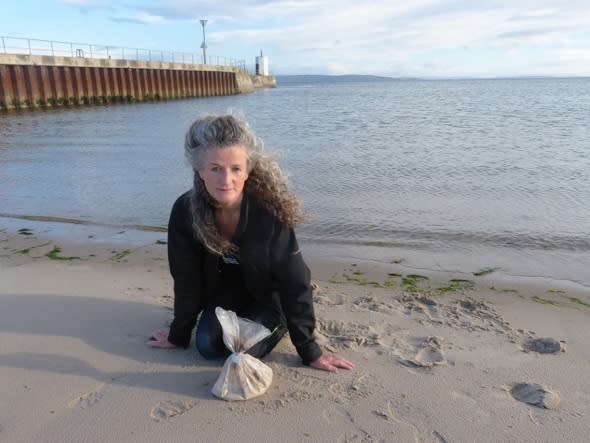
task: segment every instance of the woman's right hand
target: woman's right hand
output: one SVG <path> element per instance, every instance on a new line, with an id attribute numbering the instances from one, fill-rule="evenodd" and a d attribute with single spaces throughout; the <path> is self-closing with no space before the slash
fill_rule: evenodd
<path id="1" fill-rule="evenodd" d="M 176 346 L 168 341 L 168 336 L 169 334 L 167 330 L 156 330 L 151 334 L 147 345 L 154 348 L 175 348 Z"/>
<path id="2" fill-rule="evenodd" d="M 314 368 L 331 372 L 336 372 L 337 368 L 341 368 L 349 370 L 353 369 L 356 366 L 350 361 L 337 354 L 329 353 L 323 353 L 319 358 L 309 364 Z"/>

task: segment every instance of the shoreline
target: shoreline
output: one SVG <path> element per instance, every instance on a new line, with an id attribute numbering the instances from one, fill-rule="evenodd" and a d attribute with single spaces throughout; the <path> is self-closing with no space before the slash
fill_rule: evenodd
<path id="1" fill-rule="evenodd" d="M 56 223 L 61 223 L 79 225 L 96 226 L 117 229 L 130 229 L 142 231 L 159 232 L 166 232 L 167 228 L 165 226 L 143 225 L 118 225 L 106 223 L 95 222 L 78 219 L 73 219 L 54 216 L 31 215 L 19 214 L 14 214 L 0 213 L 0 219 L 24 220 L 43 223 L 45 222 Z"/>
<path id="2" fill-rule="evenodd" d="M 586 441 L 590 406 L 590 343 L 586 334 L 590 315 L 590 294 L 584 289 L 521 280 L 507 284 L 496 271 L 481 276 L 417 270 L 404 264 L 305 257 L 313 273 L 318 343 L 326 350 L 340 353 L 357 364 L 355 370 L 330 374 L 302 366 L 290 341 L 284 338 L 264 362 L 273 369 L 273 383 L 265 395 L 246 402 L 225 402 L 212 397 L 211 390 L 224 362 L 203 360 L 191 345 L 188 349 L 154 350 L 145 345 L 151 330 L 167 327 L 172 317 L 173 289 L 166 258 L 165 233 L 20 220 L 17 224 L 0 227 L 0 330 L 3 338 L 0 353 L 0 379 L 12 381 L 0 385 L 0 436 L 7 441 L 45 442 L 194 441 L 196 431 L 203 441 L 235 441 L 248 436 L 247 441 L 411 441 L 435 443 L 446 441 L 563 441 Z M 553 353 L 541 353 L 553 345 Z"/>
<path id="3" fill-rule="evenodd" d="M 450 252 L 416 251 L 409 248 L 359 248 L 374 254 L 360 256 L 356 247 L 310 243 L 302 239 L 300 243 L 307 263 L 312 270 L 313 278 L 328 281 L 352 265 L 361 265 L 373 281 L 387 279 L 387 273 L 393 273 L 403 275 L 422 274 L 438 284 L 451 279 L 471 280 L 478 286 L 496 283 L 504 285 L 528 286 L 540 289 L 573 291 L 578 295 L 590 295 L 590 282 L 552 276 L 535 272 L 514 272 L 500 265 L 489 265 L 493 261 L 486 259 L 480 260 L 464 252 Z M 7 259 L 13 253 L 23 255 L 22 251 L 30 247 L 34 249 L 47 243 L 51 243 L 60 248 L 72 248 L 88 259 L 97 254 L 89 251 L 95 249 L 106 258 L 108 248 L 121 249 L 125 251 L 140 248 L 149 249 L 157 244 L 164 253 L 157 260 L 167 259 L 165 249 L 160 246 L 166 244 L 166 228 L 159 226 L 129 225 L 115 225 L 45 216 L 33 216 L 0 214 L 0 258 Z M 23 240 L 40 240 L 38 245 Z M 38 254 L 31 257 L 37 259 L 43 256 Z M 22 263 L 25 256 L 16 261 Z M 2 244 L 16 244 L 8 247 Z"/>

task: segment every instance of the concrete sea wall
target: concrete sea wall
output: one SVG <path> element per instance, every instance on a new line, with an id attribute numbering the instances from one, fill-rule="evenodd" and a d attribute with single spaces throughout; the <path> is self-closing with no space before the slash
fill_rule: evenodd
<path id="1" fill-rule="evenodd" d="M 259 88 L 276 86 L 275 79 L 271 76 L 252 76 L 244 71 L 228 66 L 155 62 L 127 60 L 93 59 L 70 57 L 0 54 L 0 109 L 29 109 L 33 108 L 110 103 L 230 95 L 251 92 Z"/>

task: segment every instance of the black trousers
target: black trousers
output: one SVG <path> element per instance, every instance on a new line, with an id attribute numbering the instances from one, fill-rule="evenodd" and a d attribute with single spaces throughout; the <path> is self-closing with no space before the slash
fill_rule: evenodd
<path id="1" fill-rule="evenodd" d="M 219 306 L 227 310 L 232 310 L 239 316 L 261 324 L 270 330 L 272 334 L 261 341 L 248 350 L 247 353 L 257 358 L 262 358 L 272 351 L 286 333 L 287 329 L 280 311 L 277 309 L 263 304 L 234 290 L 224 290 L 204 308 L 198 323 L 195 335 L 195 341 L 197 349 L 202 356 L 208 359 L 213 359 L 227 357 L 230 353 L 223 341 L 223 331 L 215 313 L 215 308 Z"/>

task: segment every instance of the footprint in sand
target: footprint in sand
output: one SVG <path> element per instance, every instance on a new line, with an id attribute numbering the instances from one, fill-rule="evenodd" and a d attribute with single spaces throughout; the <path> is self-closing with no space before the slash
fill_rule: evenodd
<path id="1" fill-rule="evenodd" d="M 560 352 L 565 352 L 565 345 L 561 342 L 553 338 L 545 338 L 529 339 L 524 342 L 523 347 L 525 351 L 535 352 L 543 354 L 556 354 Z"/>
<path id="2" fill-rule="evenodd" d="M 153 408 L 150 414 L 150 417 L 157 422 L 163 420 L 179 415 L 181 415 L 190 410 L 195 405 L 189 402 L 181 400 L 167 400 L 169 401 L 160 402 L 157 406 Z"/>
<path id="3" fill-rule="evenodd" d="M 517 400 L 538 407 L 548 409 L 558 409 L 560 402 L 560 396 L 546 387 L 539 384 L 517 383 L 512 386 L 509 393 Z"/>
<path id="4" fill-rule="evenodd" d="M 373 413 L 377 416 L 382 418 L 394 424 L 397 433 L 402 435 L 406 438 L 412 436 L 412 440 L 417 442 L 420 441 L 424 441 L 418 428 L 414 424 L 407 420 L 406 420 L 397 414 L 391 401 L 388 401 L 384 408 L 378 410 L 374 410 Z M 372 439 L 367 441 L 373 441 Z"/>
<path id="5" fill-rule="evenodd" d="M 442 350 L 442 343 L 444 342 L 444 338 L 437 336 L 430 336 L 423 338 L 416 338 L 407 343 L 406 349 L 402 349 L 400 354 L 398 354 L 401 363 L 407 366 L 418 367 L 429 367 L 445 365 L 447 363 Z"/>
<path id="6" fill-rule="evenodd" d="M 483 302 L 468 299 L 466 300 L 459 300 L 455 306 L 449 306 L 445 311 L 448 321 L 449 326 L 461 329 L 465 329 L 471 332 L 476 331 L 483 331 L 494 332 L 501 335 L 504 335 L 511 339 L 516 339 L 517 334 L 507 321 L 506 321 L 497 313 L 493 307 Z"/>
<path id="7" fill-rule="evenodd" d="M 319 292 L 314 291 L 313 296 L 314 300 L 317 304 L 326 305 L 340 305 L 344 304 L 344 299 L 341 294 L 327 293 L 323 291 Z"/>
<path id="8" fill-rule="evenodd" d="M 372 393 L 367 373 L 355 378 L 351 381 L 340 381 L 330 384 L 328 390 L 333 396 L 333 401 L 336 403 L 345 403 L 369 397 Z"/>
<path id="9" fill-rule="evenodd" d="M 86 409 L 96 404 L 99 400 L 103 398 L 104 393 L 100 391 L 104 388 L 105 384 L 101 384 L 97 389 L 81 395 L 77 398 L 69 402 L 68 407 L 72 408 L 75 407 L 79 407 L 82 409 Z"/>
<path id="10" fill-rule="evenodd" d="M 403 294 L 398 300 L 405 309 L 407 316 L 415 313 L 424 315 L 427 319 L 430 322 L 438 324 L 442 323 L 439 317 L 439 310 L 437 306 L 437 302 L 430 298 L 422 295 L 418 296 L 410 294 Z"/>
<path id="11" fill-rule="evenodd" d="M 321 341 L 328 345 L 333 349 L 354 349 L 359 347 L 372 346 L 380 346 L 380 336 L 370 327 L 366 325 L 350 323 L 346 323 L 338 321 L 329 321 L 319 320 L 317 332 L 322 336 Z"/>
<path id="12" fill-rule="evenodd" d="M 401 309 L 397 309 L 392 305 L 384 302 L 377 297 L 372 295 L 367 295 L 369 296 L 364 296 L 353 302 L 353 306 L 366 310 L 387 314 L 391 314 L 395 312 L 401 312 Z"/>

